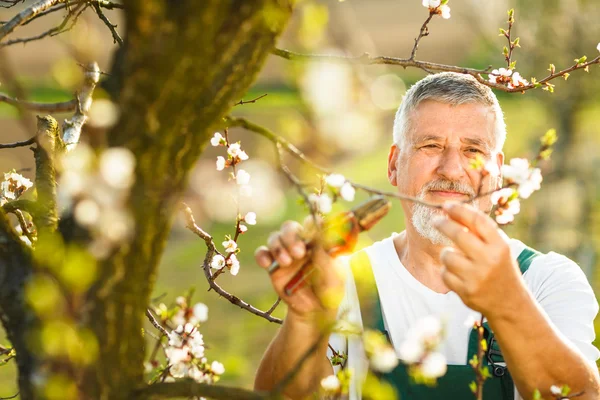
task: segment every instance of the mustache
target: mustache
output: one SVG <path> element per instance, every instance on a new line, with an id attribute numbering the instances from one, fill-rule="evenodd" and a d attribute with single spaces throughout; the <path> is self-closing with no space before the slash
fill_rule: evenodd
<path id="1" fill-rule="evenodd" d="M 424 185 L 419 194 L 421 196 L 425 195 L 426 192 L 431 191 L 447 191 L 456 192 L 464 194 L 471 196 L 475 196 L 475 190 L 468 184 L 456 181 L 452 181 L 441 179 L 437 179 L 439 180 L 431 181 Z"/>

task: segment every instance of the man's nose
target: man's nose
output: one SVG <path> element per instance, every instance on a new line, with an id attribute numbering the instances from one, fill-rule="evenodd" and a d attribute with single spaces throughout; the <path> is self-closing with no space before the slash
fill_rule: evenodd
<path id="1" fill-rule="evenodd" d="M 459 181 L 463 179 L 466 175 L 465 166 L 463 165 L 464 161 L 460 153 L 459 149 L 450 148 L 446 148 L 443 153 L 439 160 L 439 164 L 437 169 L 437 173 L 442 177 L 452 181 Z"/>

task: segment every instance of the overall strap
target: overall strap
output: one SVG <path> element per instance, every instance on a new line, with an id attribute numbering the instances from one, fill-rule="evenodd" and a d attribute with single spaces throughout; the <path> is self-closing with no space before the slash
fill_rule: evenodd
<path id="1" fill-rule="evenodd" d="M 365 249 L 351 255 L 350 262 L 351 270 L 354 280 L 356 286 L 359 303 L 360 311 L 364 329 L 371 329 L 384 331 L 381 315 L 381 305 L 375 278 L 370 261 L 369 257 Z"/>

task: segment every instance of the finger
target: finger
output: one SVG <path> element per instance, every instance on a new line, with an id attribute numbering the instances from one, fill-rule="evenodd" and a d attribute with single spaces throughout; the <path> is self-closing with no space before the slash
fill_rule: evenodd
<path id="1" fill-rule="evenodd" d="M 461 278 L 465 278 L 472 271 L 473 265 L 472 261 L 459 251 L 450 247 L 445 247 L 440 254 L 440 259 L 446 270 L 455 275 Z"/>
<path id="2" fill-rule="evenodd" d="M 306 256 L 306 246 L 300 235 L 303 229 L 302 225 L 295 221 L 286 221 L 282 226 L 280 237 L 281 242 L 288 252 L 294 259 L 299 260 Z"/>
<path id="3" fill-rule="evenodd" d="M 465 226 L 471 231 L 481 237 L 486 243 L 494 243 L 501 240 L 497 225 L 491 218 L 472 206 L 462 203 L 448 202 L 443 204 L 443 208 L 451 219 Z"/>
<path id="4" fill-rule="evenodd" d="M 446 269 L 442 274 L 442 278 L 446 286 L 460 297 L 464 294 L 465 288 L 465 284 L 463 280 L 459 277 Z"/>
<path id="5" fill-rule="evenodd" d="M 462 251 L 470 258 L 473 259 L 481 254 L 484 250 L 484 246 L 486 245 L 479 236 L 474 235 L 468 228 L 453 220 L 448 218 L 438 217 L 432 223 L 436 229 L 446 236 Z"/>
<path id="6" fill-rule="evenodd" d="M 281 267 L 286 267 L 290 265 L 293 261 L 290 255 L 285 248 L 281 242 L 279 232 L 273 232 L 269 237 L 267 244 L 273 258 L 279 263 Z"/>
<path id="7" fill-rule="evenodd" d="M 273 259 L 269 250 L 266 246 L 261 246 L 256 249 L 256 250 L 254 254 L 255 259 L 258 265 L 262 268 L 267 268 L 273 263 L 274 259 Z"/>

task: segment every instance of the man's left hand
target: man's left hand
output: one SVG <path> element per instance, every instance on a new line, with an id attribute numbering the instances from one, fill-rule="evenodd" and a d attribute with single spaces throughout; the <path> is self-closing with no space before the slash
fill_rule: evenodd
<path id="1" fill-rule="evenodd" d="M 440 256 L 441 260 L 445 268 L 441 276 L 448 288 L 456 292 L 467 306 L 477 311 L 481 312 L 489 318 L 511 310 L 511 298 L 517 304 L 526 289 L 516 261 L 512 258 L 508 242 L 502 234 L 497 225 L 489 216 L 471 206 L 460 203 L 446 203 L 443 207 L 449 218 L 439 218 L 433 223 L 436 228 L 454 242 L 456 248 L 444 248 Z"/>

